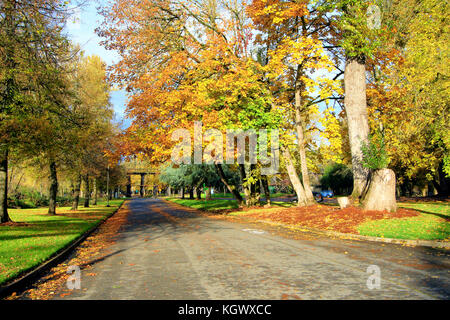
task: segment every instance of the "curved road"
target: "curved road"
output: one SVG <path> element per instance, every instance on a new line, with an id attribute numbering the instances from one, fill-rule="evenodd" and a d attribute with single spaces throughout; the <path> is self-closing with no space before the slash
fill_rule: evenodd
<path id="1" fill-rule="evenodd" d="M 263 224 L 246 224 L 214 219 L 196 215 L 194 211 L 156 199 L 135 199 L 128 204 L 130 211 L 127 222 L 122 228 L 116 243 L 111 248 L 112 254 L 93 265 L 89 272 L 97 273 L 96 277 L 81 276 L 82 290 L 76 290 L 65 299 L 277 299 L 450 299 L 450 256 L 448 251 L 419 247 L 415 248 L 393 245 L 325 238 L 301 233 L 293 233 Z M 380 288 L 368 289 L 367 282 L 370 275 L 366 270 L 371 264 L 377 266 L 381 273 Z"/>

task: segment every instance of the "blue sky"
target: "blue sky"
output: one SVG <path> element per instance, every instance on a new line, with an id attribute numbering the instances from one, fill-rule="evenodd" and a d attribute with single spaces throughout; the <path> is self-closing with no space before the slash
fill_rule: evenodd
<path id="1" fill-rule="evenodd" d="M 97 13 L 98 1 L 88 1 L 86 5 L 81 8 L 76 10 L 76 13 L 67 25 L 67 32 L 74 43 L 78 43 L 86 54 L 87 55 L 98 55 L 109 65 L 111 65 L 119 60 L 119 55 L 113 51 L 107 50 L 100 45 L 101 38 L 96 35 L 95 30 L 102 21 L 102 17 Z M 127 96 L 125 90 L 115 90 L 111 92 L 111 102 L 114 108 L 116 115 L 116 122 L 120 122 L 123 121 L 122 128 L 130 126 L 130 120 L 124 118 L 124 113 L 126 105 Z"/>

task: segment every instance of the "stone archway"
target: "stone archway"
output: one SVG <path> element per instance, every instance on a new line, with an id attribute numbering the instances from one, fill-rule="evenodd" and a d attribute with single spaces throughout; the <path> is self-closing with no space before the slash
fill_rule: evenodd
<path id="1" fill-rule="evenodd" d="M 132 186 L 131 177 L 134 175 L 138 175 L 141 177 L 140 181 L 139 190 L 139 194 L 141 198 L 145 197 L 146 194 L 145 189 L 146 185 L 145 184 L 145 177 L 148 175 L 152 175 L 156 174 L 152 172 L 136 171 L 128 171 L 127 174 L 126 196 L 127 197 L 132 197 Z"/>

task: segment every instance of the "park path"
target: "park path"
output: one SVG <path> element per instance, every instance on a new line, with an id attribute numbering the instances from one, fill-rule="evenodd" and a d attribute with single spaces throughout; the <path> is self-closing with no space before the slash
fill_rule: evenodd
<path id="1" fill-rule="evenodd" d="M 94 264 L 90 271 L 82 271 L 81 288 L 66 296 L 62 295 L 65 299 L 280 299 L 450 299 L 450 256 L 448 251 L 419 247 L 414 248 L 394 245 L 323 238 L 306 234 L 280 234 L 280 229 L 261 224 L 247 224 L 219 220 L 197 215 L 194 211 L 156 199 L 136 199 L 129 202 L 128 221 L 122 228 L 115 244 L 110 248 L 111 254 Z M 366 286 L 369 275 L 366 268 L 375 264 L 381 272 L 381 288 L 371 290 Z M 96 274 L 96 276 L 85 276 L 87 272 Z M 67 288 L 61 288 L 61 292 L 66 292 Z"/>

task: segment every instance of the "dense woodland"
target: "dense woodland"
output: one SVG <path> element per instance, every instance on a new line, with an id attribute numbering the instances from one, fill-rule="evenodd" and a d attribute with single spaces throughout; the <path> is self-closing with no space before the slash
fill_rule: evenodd
<path id="1" fill-rule="evenodd" d="M 55 214 L 56 206 L 69 201 L 75 211 L 82 196 L 86 207 L 99 196 L 126 188 L 126 160 L 145 161 L 157 174 L 155 183 L 162 191 L 198 194 L 206 187 L 231 192 L 242 207 L 258 204 L 262 194 L 268 199 L 272 190 L 296 193 L 299 207 L 314 204 L 313 188 L 333 189 L 336 194 L 349 195 L 354 203 L 373 210 L 396 210 L 396 196 L 429 195 L 448 196 L 450 171 L 449 70 L 449 6 L 447 1 L 433 0 L 372 1 L 356 0 L 297 0 L 291 1 L 269 0 L 114 0 L 99 9 L 104 19 L 97 31 L 107 49 L 116 50 L 122 59 L 108 69 L 100 57 L 86 55 L 68 39 L 63 28 L 71 14 L 69 2 L 54 0 L 15 1 L 1 0 L 0 9 L 0 223 L 9 222 L 7 207 L 31 197 L 36 205 L 49 206 L 49 214 Z M 202 165 L 174 165 L 169 161 L 176 142 L 171 138 L 174 131 L 182 127 L 193 131 L 195 121 L 201 121 L 204 129 L 279 130 L 280 173 L 271 176 L 263 175 L 264 159 L 258 157 L 256 164 L 224 164 L 217 161 Z M 125 88 L 129 95 L 127 114 L 132 120 L 131 126 L 122 131 L 115 122 L 109 94 L 113 86 Z"/>

